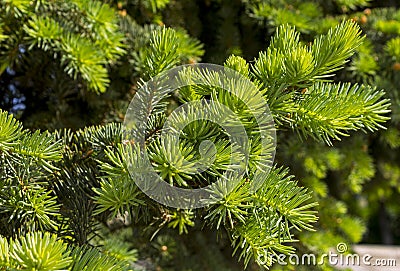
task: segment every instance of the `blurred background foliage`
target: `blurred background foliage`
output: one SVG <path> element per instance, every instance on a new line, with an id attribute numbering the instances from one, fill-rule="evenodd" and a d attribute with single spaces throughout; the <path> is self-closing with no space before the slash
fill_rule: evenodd
<path id="1" fill-rule="evenodd" d="M 107 129 L 119 129 L 117 123 L 98 130 L 85 127 L 123 121 L 125 111 L 137 88 L 139 79 L 146 80 L 152 75 L 146 73 L 148 48 L 153 30 L 168 26 L 175 29 L 180 64 L 202 62 L 222 64 L 232 54 L 240 56 L 252 64 L 260 51 L 266 50 L 277 26 L 284 24 L 293 25 L 301 34 L 301 42 L 307 44 L 345 19 L 351 19 L 360 26 L 366 38 L 343 70 L 335 72 L 334 82 L 361 82 L 384 90 L 391 101 L 391 120 L 383 125 L 388 129 L 371 133 L 355 132 L 330 146 L 309 138 L 301 140 L 289 129 L 279 129 L 276 163 L 287 166 L 303 186 L 310 188 L 317 207 L 319 219 L 315 226 L 317 232 L 301 232 L 298 236 L 301 242 L 293 244 L 299 253 L 325 253 L 339 242 L 349 243 L 400 244 L 400 133 L 400 5 L 399 1 L 342 0 L 308 1 L 284 0 L 195 0 L 57 1 L 1 0 L 0 31 L 0 108 L 11 113 L 22 122 L 25 128 L 57 131 L 55 138 L 71 148 L 63 153 L 64 164 L 57 164 L 61 157 L 54 156 L 54 165 L 63 168 L 56 177 L 45 171 L 33 177 L 39 181 L 48 178 L 56 179 L 51 185 L 56 194 L 46 194 L 45 189 L 31 196 L 33 205 L 36 200 L 56 209 L 38 217 L 27 217 L 14 223 L 34 223 L 38 229 L 47 227 L 46 219 L 56 220 L 58 207 L 55 197 L 61 198 L 66 207 L 59 209 L 69 221 L 57 221 L 61 225 L 66 222 L 70 227 L 58 227 L 58 236 L 73 236 L 73 240 L 81 245 L 99 245 L 103 253 L 98 255 L 98 250 L 72 251 L 61 265 L 67 266 L 76 255 L 88 254 L 72 270 L 79 270 L 90 262 L 96 271 L 95 259 L 103 257 L 104 266 L 116 264 L 115 258 L 138 270 L 240 270 L 244 267 L 232 260 L 230 243 L 226 236 L 216 236 L 215 232 L 202 228 L 200 222 L 190 229 L 191 235 L 181 235 L 171 228 L 161 230 L 149 243 L 152 232 L 146 231 L 146 227 L 135 227 L 123 216 L 110 220 L 106 216 L 94 219 L 95 205 L 91 199 L 97 194 L 89 187 L 100 187 L 100 182 L 93 176 L 101 175 L 98 161 L 104 161 L 107 154 L 101 151 L 92 156 L 93 150 L 100 149 L 112 134 Z M 0 230 L 2 235 L 13 235 L 18 225 L 10 224 Z M 310 270 L 309 266 L 285 266 L 285 270 Z M 61 243 L 54 243 L 63 252 L 68 244 L 68 237 Z M 15 242 L 13 254 L 28 248 Z M 75 186 L 75 190 L 66 195 L 63 186 Z M 327 270 L 333 269 L 326 265 L 312 268 Z M 49 135 L 36 135 L 45 142 Z M 0 245 L 4 250 L 6 240 L 0 239 Z M 69 184 L 66 180 L 86 180 Z M 72 170 L 78 163 L 80 171 Z M 250 264 L 249 271 L 258 268 Z M 53 238 L 50 234 L 39 238 Z"/>

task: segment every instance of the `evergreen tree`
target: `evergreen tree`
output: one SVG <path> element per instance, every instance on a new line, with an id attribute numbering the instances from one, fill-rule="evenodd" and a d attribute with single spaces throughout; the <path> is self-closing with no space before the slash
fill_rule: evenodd
<path id="1" fill-rule="evenodd" d="M 57 1 L 23 1 L 9 0 L 1 2 L 0 46 L 3 96 L 0 117 L 0 269 L 60 270 L 152 270 L 158 267 L 168 270 L 229 270 L 236 268 L 223 253 L 232 254 L 251 270 L 256 264 L 268 268 L 274 263 L 272 258 L 265 259 L 265 253 L 290 253 L 297 249 L 321 253 L 343 240 L 358 242 L 362 236 L 354 231 L 364 226 L 348 212 L 348 198 L 361 191 L 362 184 L 373 176 L 371 156 L 366 152 L 364 138 L 354 131 L 377 131 L 388 119 L 390 103 L 376 81 L 370 81 L 351 76 L 361 74 L 355 67 L 365 45 L 360 28 L 355 22 L 332 19 L 321 29 L 310 29 L 296 21 L 296 28 L 281 21 L 271 23 L 275 30 L 268 47 L 250 63 L 240 56 L 229 56 L 223 65 L 238 72 L 254 84 L 237 89 L 235 95 L 221 89 L 204 86 L 183 88 L 149 113 L 145 147 L 153 165 L 166 182 L 190 189 L 206 184 L 220 200 L 204 208 L 189 210 L 176 209 L 158 203 L 148 197 L 138 188 L 128 169 L 140 154 L 136 143 L 124 141 L 122 122 L 129 102 L 136 93 L 151 98 L 151 93 L 140 87 L 143 82 L 180 64 L 197 62 L 203 53 L 201 44 L 184 30 L 162 27 L 162 12 L 168 1 L 129 1 L 113 5 L 91 0 Z M 185 124 L 197 113 L 178 114 L 171 111 L 181 104 L 206 100 L 217 101 L 236 113 L 250 140 L 250 158 L 243 178 L 237 180 L 234 175 L 228 175 L 228 187 L 214 185 L 229 167 L 231 158 L 242 160 L 240 153 L 218 124 L 204 121 L 191 122 L 184 130 L 177 146 L 170 137 L 163 137 L 162 128 L 168 117 L 175 117 Z M 272 167 L 262 154 L 271 152 L 270 146 L 261 145 L 260 130 L 253 114 L 243 103 L 256 107 L 268 103 L 278 131 L 277 164 Z M 215 146 L 216 159 L 204 172 L 198 173 L 194 164 L 202 157 L 199 148 L 203 139 L 211 140 Z M 341 193 L 335 185 L 324 182 L 334 169 L 345 177 L 337 176 L 348 188 L 339 199 L 333 192 Z M 351 78 L 352 83 L 333 82 L 333 72 L 339 72 L 357 50 L 357 55 L 349 70 L 340 74 L 341 78 Z M 182 76 L 188 82 L 193 75 L 212 82 L 216 74 L 200 74 Z M 396 60 L 395 41 L 389 41 L 386 52 Z M 344 12 L 354 9 L 350 1 L 336 1 Z M 259 177 L 263 186 L 253 194 L 249 188 Z M 252 13 L 268 6 L 245 2 Z M 217 235 L 222 246 L 231 246 L 232 250 L 218 252 Z M 303 8 L 311 14 L 319 7 L 303 4 Z M 301 181 L 301 186 L 289 172 L 288 165 Z M 143 107 L 151 108 L 153 100 L 143 101 Z M 302 43 L 300 32 L 305 34 L 310 43 Z M 259 168 L 271 170 L 264 174 L 254 174 Z M 173 8 L 164 10 L 165 18 L 171 16 Z M 192 257 L 200 262 L 184 261 L 184 257 Z M 340 139 L 351 134 L 350 140 L 339 143 Z M 183 165 L 177 157 L 192 162 Z M 22 109 L 23 99 L 31 101 Z M 330 148 L 334 145 L 344 144 L 344 148 Z M 362 85 L 355 83 L 355 79 L 364 80 Z M 42 133 L 36 128 L 51 128 Z M 293 243 L 298 237 L 301 243 Z"/>

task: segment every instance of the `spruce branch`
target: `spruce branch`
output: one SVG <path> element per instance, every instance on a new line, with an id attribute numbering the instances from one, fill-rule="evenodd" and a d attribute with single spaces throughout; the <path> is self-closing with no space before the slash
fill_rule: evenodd
<path id="1" fill-rule="evenodd" d="M 115 63 L 122 55 L 126 53 L 124 44 L 125 38 L 118 25 L 115 14 L 115 10 L 108 5 L 99 1 L 56 1 L 50 4 L 45 1 L 25 1 L 9 0 L 4 9 L 6 17 L 2 24 L 7 23 L 5 34 L 14 37 L 16 32 L 20 34 L 15 47 L 22 45 L 28 50 L 19 50 L 15 52 L 29 58 L 31 53 L 35 48 L 39 48 L 48 53 L 55 58 L 61 58 L 61 62 L 67 74 L 76 79 L 78 75 L 85 80 L 91 90 L 98 92 L 105 92 L 109 84 L 107 65 Z M 2 61 L 2 65 L 12 65 L 19 58 L 13 57 Z M 12 48 L 7 48 L 8 51 L 12 52 Z M 11 20 L 17 20 L 14 25 Z"/>
<path id="2" fill-rule="evenodd" d="M 179 62 L 179 58 L 180 54 L 178 49 L 179 47 L 178 39 L 174 30 L 169 28 L 164 28 L 159 31 L 153 31 L 150 41 L 149 47 L 143 48 L 135 56 L 140 65 L 138 68 L 141 74 L 145 75 L 146 78 L 150 78 L 170 69 Z"/>
<path id="3" fill-rule="evenodd" d="M 233 255 L 238 254 L 240 260 L 244 260 L 244 265 L 246 268 L 250 261 L 253 260 L 260 266 L 269 269 L 274 262 L 273 257 L 276 253 L 282 253 L 287 254 L 295 252 L 292 246 L 281 244 L 284 242 L 293 242 L 294 240 L 289 236 L 282 236 L 285 231 L 280 219 L 275 215 L 267 212 L 263 215 L 261 214 L 257 217 L 253 216 L 246 220 L 246 222 L 236 227 L 233 232 L 233 236 L 232 246 L 234 249 Z"/>
<path id="4" fill-rule="evenodd" d="M 170 215 L 169 213 L 169 218 L 170 222 L 168 223 L 168 227 L 173 229 L 178 228 L 179 234 L 188 233 L 188 227 L 193 227 L 194 225 L 194 212 L 190 210 L 174 210 Z"/>
<path id="5" fill-rule="evenodd" d="M 71 254 L 72 262 L 70 266 L 69 265 L 69 270 L 74 271 L 79 271 L 83 270 L 94 271 L 96 270 L 101 271 L 121 271 L 125 270 L 129 266 L 128 262 L 119 260 L 113 257 L 106 255 L 102 254 L 100 251 L 95 248 L 85 247 L 79 247 L 72 249 Z"/>
<path id="6" fill-rule="evenodd" d="M 72 259 L 69 255 L 66 244 L 59 240 L 57 240 L 57 236 L 46 233 L 38 232 L 28 233 L 28 234 L 13 241 L 10 253 L 11 256 L 15 262 L 15 268 L 19 268 L 33 270 L 40 270 L 47 271 L 64 269 L 68 267 Z"/>
<path id="7" fill-rule="evenodd" d="M 301 101 L 297 104 L 297 108 L 294 115 L 295 121 L 293 127 L 303 136 L 311 136 L 319 140 L 323 140 L 328 144 L 332 144 L 331 139 L 341 140 L 339 136 L 347 136 L 349 130 L 366 130 L 373 131 L 379 128 L 385 128 L 380 124 L 390 119 L 384 115 L 390 112 L 390 105 L 389 100 L 384 98 L 385 91 L 377 91 L 372 87 L 361 85 L 321 83 L 316 83 L 309 89 L 310 93 Z"/>
<path id="8" fill-rule="evenodd" d="M 99 214 L 104 212 L 108 210 L 112 212 L 112 216 L 115 217 L 118 215 L 122 215 L 126 213 L 132 214 L 132 208 L 140 205 L 144 205 L 144 202 L 141 198 L 142 193 L 131 179 L 121 178 L 109 178 L 107 179 L 103 178 L 101 182 L 101 187 L 94 190 L 96 194 L 94 200 L 98 206 L 98 207 L 94 214 Z"/>
<path id="9" fill-rule="evenodd" d="M 60 141 L 55 141 L 55 136 L 47 132 L 39 133 L 41 132 L 37 130 L 32 134 L 27 133 L 26 135 L 22 137 L 20 142 L 14 149 L 15 152 L 25 156 L 33 157 L 38 163 L 38 164 L 42 165 L 45 170 L 51 172 L 57 169 L 53 164 L 53 162 L 58 161 L 62 158 L 61 153 L 61 146 Z"/>
<path id="10" fill-rule="evenodd" d="M 0 235 L 0 267 L 8 267 L 12 265 L 11 260 L 12 262 L 12 257 L 10 257 L 10 246 L 8 241 L 7 238 L 4 237 Z"/>
<path id="11" fill-rule="evenodd" d="M 204 217 L 213 225 L 218 229 L 222 226 L 233 228 L 239 222 L 245 223 L 246 217 L 248 215 L 248 211 L 252 206 L 252 199 L 250 193 L 250 180 L 244 179 L 238 182 L 233 180 L 228 179 L 225 177 L 210 185 L 208 188 L 211 192 L 210 203 L 214 203 L 207 210 L 208 214 Z M 233 179 L 238 176 L 229 176 Z M 231 187 L 235 184 L 238 184 L 234 187 Z"/>
<path id="12" fill-rule="evenodd" d="M 315 79 L 322 79 L 331 76 L 334 71 L 341 69 L 346 62 L 348 58 L 354 54 L 356 48 L 360 46 L 365 37 L 361 36 L 361 29 L 357 24 L 351 21 L 344 21 L 333 29 L 330 29 L 326 35 L 322 35 L 316 38 L 313 43 L 310 50 L 315 60 L 315 65 L 313 74 L 312 74 Z"/>
<path id="13" fill-rule="evenodd" d="M 307 189 L 298 186 L 297 182 L 291 180 L 293 176 L 288 175 L 288 169 L 278 168 L 273 168 L 268 175 L 262 174 L 255 177 L 258 178 L 266 178 L 261 187 L 255 194 L 255 198 L 258 206 L 272 210 L 284 218 L 287 235 L 290 235 L 289 228 L 293 227 L 299 230 L 305 229 L 309 231 L 313 229 L 311 225 L 317 221 L 316 211 L 310 210 L 318 204 L 314 202 L 306 203 L 312 199 L 311 192 L 307 191 Z"/>
<path id="14" fill-rule="evenodd" d="M 12 149 L 17 143 L 17 141 L 24 133 L 23 129 L 22 124 L 9 114 L 6 112 L 2 110 L 0 110 L 0 150 L 4 151 L 5 150 Z"/>

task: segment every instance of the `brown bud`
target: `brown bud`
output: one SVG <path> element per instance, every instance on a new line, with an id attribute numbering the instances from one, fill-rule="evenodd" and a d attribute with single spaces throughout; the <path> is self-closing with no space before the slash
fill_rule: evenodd
<path id="1" fill-rule="evenodd" d="M 363 15 L 360 19 L 360 23 L 362 24 L 366 24 L 368 20 L 367 17 L 368 16 Z"/>
<path id="2" fill-rule="evenodd" d="M 368 8 L 363 11 L 366 16 L 367 14 L 367 16 L 371 14 L 371 9 Z"/>
<path id="3" fill-rule="evenodd" d="M 400 63 L 398 62 L 397 62 L 393 64 L 392 69 L 396 71 L 400 71 Z"/>
<path id="4" fill-rule="evenodd" d="M 357 16 L 354 17 L 350 19 L 354 22 L 358 22 L 359 21 L 359 17 Z"/>
<path id="5" fill-rule="evenodd" d="M 119 14 L 123 17 L 125 17 L 127 15 L 127 11 L 124 9 L 120 11 L 119 10 Z"/>
<path id="6" fill-rule="evenodd" d="M 362 148 L 363 152 L 367 152 L 368 150 L 368 145 L 364 144 L 363 143 Z"/>

